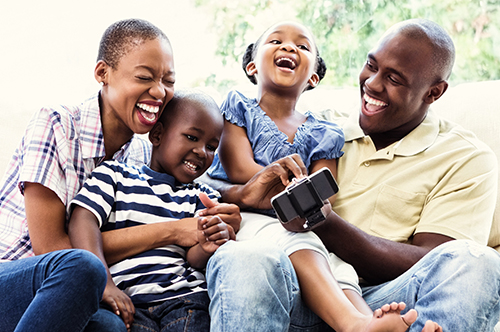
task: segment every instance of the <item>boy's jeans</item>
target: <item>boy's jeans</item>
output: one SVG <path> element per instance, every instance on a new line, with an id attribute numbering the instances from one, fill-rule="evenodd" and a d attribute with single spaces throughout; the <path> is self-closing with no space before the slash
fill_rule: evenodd
<path id="1" fill-rule="evenodd" d="M 87 251 L 74 249 L 53 252 L 38 256 L 0 263 L 0 331 L 52 331 L 67 332 L 82 331 L 93 314 L 97 311 L 106 282 L 106 271 L 100 260 L 94 255 Z"/>
<path id="2" fill-rule="evenodd" d="M 364 298 L 373 310 L 386 303 L 397 302 L 405 302 L 408 309 L 415 308 L 419 314 L 417 320 L 410 328 L 411 332 L 421 331 L 426 321 L 430 319 L 439 323 L 445 331 L 492 331 L 499 318 L 500 310 L 499 302 L 500 294 L 500 255 L 492 249 L 469 241 L 455 240 L 441 245 L 430 252 L 405 273 L 393 281 L 377 286 L 364 288 Z M 324 331 L 329 329 L 310 311 L 301 302 L 297 278 L 288 257 L 276 247 L 265 243 L 250 240 L 242 242 L 230 241 L 219 248 L 207 264 L 207 278 L 209 295 L 211 299 L 210 310 L 212 322 L 211 331 L 289 331 Z"/>

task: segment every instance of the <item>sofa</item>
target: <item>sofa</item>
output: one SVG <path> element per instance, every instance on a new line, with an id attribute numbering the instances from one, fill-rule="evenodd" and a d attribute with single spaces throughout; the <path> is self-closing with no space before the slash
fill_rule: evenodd
<path id="1" fill-rule="evenodd" d="M 468 83 L 463 83 L 449 88 L 442 97 L 431 106 L 439 115 L 462 126 L 476 134 L 478 138 L 487 144 L 494 151 L 500 166 L 500 105 L 493 101 L 495 95 L 500 92 L 500 80 L 496 81 L 491 81 Z M 322 111 L 329 108 L 344 112 L 359 110 L 360 93 L 358 88 L 343 89 L 323 88 L 319 85 L 316 89 L 304 93 L 298 105 L 300 110 L 310 110 L 319 114 L 326 114 Z M 488 244 L 500 252 L 500 193 L 497 197 L 497 203 L 491 232 Z M 495 328 L 495 332 L 500 332 L 500 321 Z M 499 176 L 499 191 L 500 189 L 500 174 Z"/>

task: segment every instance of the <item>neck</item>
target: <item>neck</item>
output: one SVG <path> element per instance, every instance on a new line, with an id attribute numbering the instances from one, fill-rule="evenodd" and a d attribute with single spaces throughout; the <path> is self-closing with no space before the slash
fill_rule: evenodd
<path id="1" fill-rule="evenodd" d="M 127 127 L 124 124 L 108 114 L 110 112 L 106 112 L 102 106 L 101 109 L 101 115 L 100 113 L 106 155 L 104 160 L 108 160 L 112 159 L 114 154 L 127 142 L 132 138 L 134 133 Z"/>
<path id="2" fill-rule="evenodd" d="M 295 95 L 289 95 L 282 93 L 276 93 L 259 90 L 257 97 L 257 101 L 259 105 L 264 111 L 268 116 L 277 118 L 286 117 L 294 114 L 295 110 L 299 97 Z"/>

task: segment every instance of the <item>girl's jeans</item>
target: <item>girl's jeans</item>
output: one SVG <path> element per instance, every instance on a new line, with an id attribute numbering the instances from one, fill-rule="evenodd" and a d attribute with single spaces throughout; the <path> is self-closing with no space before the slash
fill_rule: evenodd
<path id="1" fill-rule="evenodd" d="M 441 245 L 430 252 L 404 274 L 394 280 L 378 286 L 364 288 L 363 293 L 365 300 L 373 310 L 386 303 L 397 302 L 406 302 L 407 309 L 414 308 L 418 311 L 418 319 L 410 328 L 411 332 L 421 331 L 427 320 L 434 320 L 442 326 L 444 331 L 492 331 L 499 319 L 500 311 L 499 301 L 500 295 L 500 255 L 492 249 L 466 240 L 454 240 Z M 210 298 L 211 331 L 329 331 L 328 327 L 301 302 L 297 277 L 287 256 L 276 247 L 266 243 L 249 240 L 242 242 L 230 241 L 219 248 L 209 261 L 207 268 L 208 289 Z"/>
<path id="2" fill-rule="evenodd" d="M 106 271 L 100 260 L 90 252 L 76 249 L 53 252 L 38 256 L 0 263 L 0 331 L 6 332 L 13 331 L 56 331 L 60 332 L 69 331 L 83 331 L 90 318 L 97 311 L 106 282 Z"/>

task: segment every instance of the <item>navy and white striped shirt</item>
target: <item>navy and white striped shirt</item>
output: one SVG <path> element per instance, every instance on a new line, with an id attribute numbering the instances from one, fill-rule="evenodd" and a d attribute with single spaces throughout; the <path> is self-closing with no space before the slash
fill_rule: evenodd
<path id="1" fill-rule="evenodd" d="M 210 198 L 220 198 L 219 193 L 208 186 L 200 183 L 181 184 L 170 175 L 153 171 L 147 166 L 137 167 L 114 161 L 107 161 L 95 169 L 71 204 L 77 204 L 91 211 L 99 221 L 101 231 L 192 217 L 199 210 L 205 208 L 198 196 L 200 192 L 206 192 Z M 129 296 L 135 304 L 152 304 L 192 293 L 206 290 L 206 282 L 202 272 L 190 267 L 186 259 L 186 248 L 175 245 L 170 245 L 141 253 L 110 266 L 110 270 L 115 284 Z"/>

